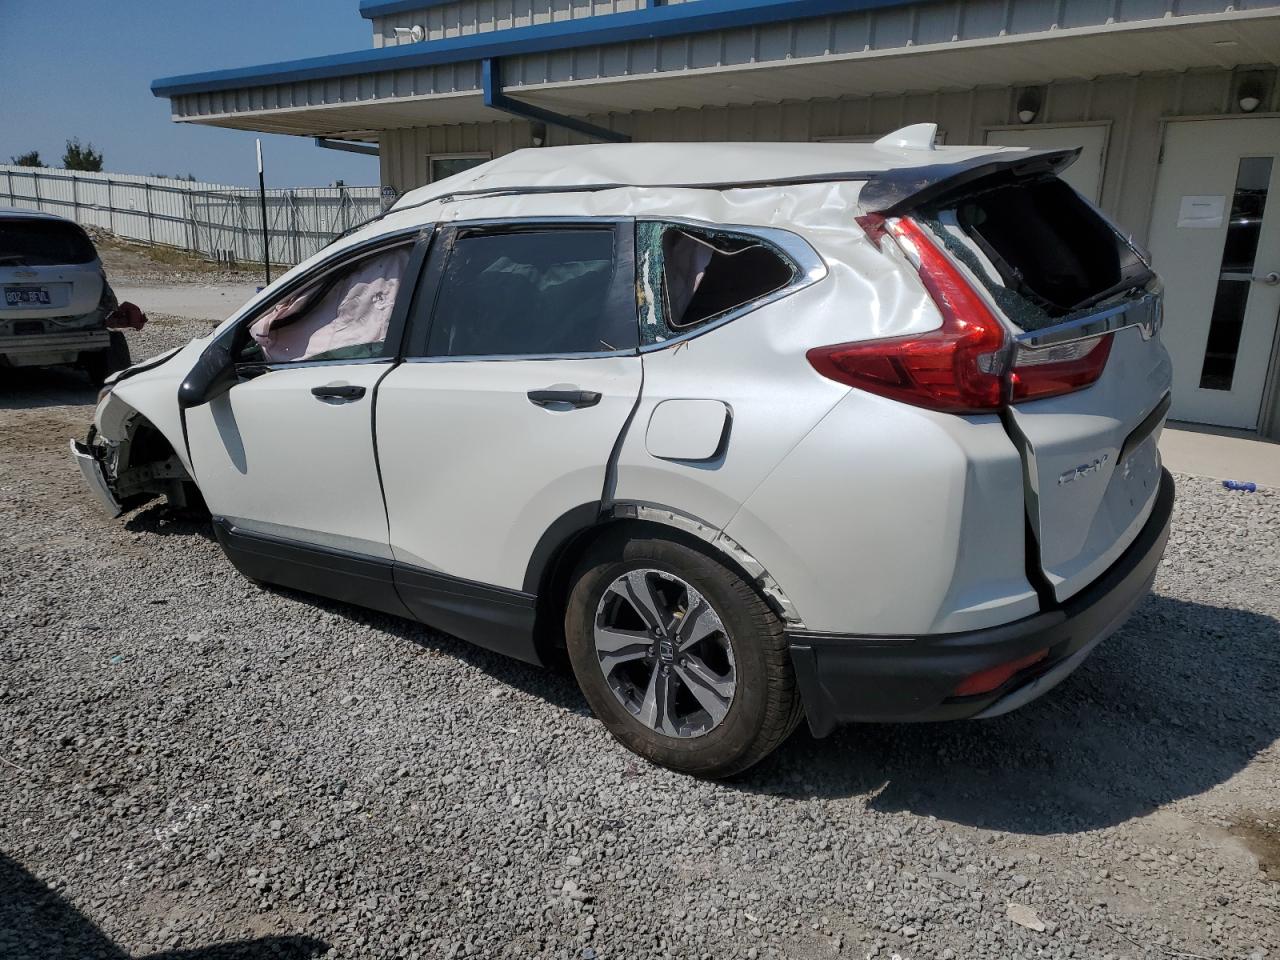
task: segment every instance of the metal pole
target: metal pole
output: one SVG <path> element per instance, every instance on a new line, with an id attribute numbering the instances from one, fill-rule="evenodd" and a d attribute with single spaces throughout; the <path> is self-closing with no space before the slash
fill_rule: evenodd
<path id="1" fill-rule="evenodd" d="M 291 190 L 288 193 L 288 199 L 290 214 L 293 254 L 293 261 L 295 265 L 302 262 L 299 231 L 298 214 L 295 191 Z"/>
<path id="2" fill-rule="evenodd" d="M 183 208 L 186 218 L 186 235 L 188 239 L 187 249 L 194 251 L 198 250 L 198 228 L 196 220 L 196 208 L 192 191 L 188 188 L 184 191 Z"/>
<path id="3" fill-rule="evenodd" d="M 259 195 L 262 223 L 263 253 L 263 261 L 266 285 L 271 283 L 269 248 L 269 233 L 267 217 L 267 211 L 261 139 L 257 137 L 256 142 L 257 168 L 259 183 Z"/>

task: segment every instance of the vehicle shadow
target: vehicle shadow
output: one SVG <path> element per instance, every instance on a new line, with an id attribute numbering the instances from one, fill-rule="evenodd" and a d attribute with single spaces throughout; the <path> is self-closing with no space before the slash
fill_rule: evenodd
<path id="1" fill-rule="evenodd" d="M 263 588 L 321 608 L 355 622 L 372 627 L 416 646 L 460 660 L 488 675 L 496 682 L 507 685 L 558 707 L 585 716 L 591 712 L 567 666 L 538 667 L 485 649 L 415 621 L 275 585 L 264 585 Z"/>
<path id="2" fill-rule="evenodd" d="M 1202 793 L 1228 780 L 1280 737 L 1280 622 L 1266 615 L 1151 595 L 1121 631 L 1102 644 L 1072 677 L 1041 699 L 1009 715 L 984 721 L 905 725 L 866 725 L 847 728 L 824 740 L 815 740 L 803 728 L 767 762 L 742 776 L 733 786 L 744 791 L 799 797 L 868 796 L 868 809 L 885 812 L 903 811 L 982 828 L 1032 834 L 1087 831 L 1109 826 L 1146 814 L 1163 804 Z"/>
<path id="3" fill-rule="evenodd" d="M 1091 831 L 1142 816 L 1167 803 L 1202 793 L 1229 780 L 1280 737 L 1280 620 L 1250 611 L 1212 606 L 1153 594 L 1142 604 L 1122 630 L 1102 644 L 1073 676 L 1042 698 L 1014 713 L 990 720 L 944 723 L 855 725 L 815 741 L 803 725 L 770 759 L 723 785 L 728 789 L 795 799 L 865 796 L 868 809 L 884 812 L 904 811 L 976 827 L 1027 834 Z M 591 712 L 572 675 L 565 669 L 542 669 L 482 649 L 415 622 L 280 587 L 266 588 L 469 664 L 498 682 L 582 716 Z"/>
<path id="4" fill-rule="evenodd" d="M 1266 615 L 1151 595 L 1121 631 L 1102 644 L 1072 677 L 1041 699 L 1014 713 L 990 720 L 948 723 L 857 725 L 815 741 L 803 725 L 770 759 L 724 785 L 728 789 L 797 799 L 866 796 L 869 810 L 911 813 L 982 828 L 1034 835 L 1095 830 L 1145 815 L 1163 804 L 1203 793 L 1233 777 L 1280 737 L 1280 621 Z M 412 622 L 296 593 L 296 597 L 473 665 L 499 682 L 568 710 L 587 715 L 589 708 L 568 671 L 545 670 L 505 658 Z"/>
<path id="5" fill-rule="evenodd" d="M 98 391 L 80 370 L 65 367 L 35 368 L 7 368 L 0 380 L 0 410 L 16 410 L 58 406 L 91 405 L 95 403 Z"/>
<path id="6" fill-rule="evenodd" d="M 0 854 L 0 932 L 0 956 L 14 960 L 128 960 L 132 957 L 141 960 L 142 955 L 132 955 L 118 946 L 68 901 L 11 858 Z M 146 960 L 304 960 L 321 955 L 330 948 L 327 943 L 305 936 L 274 936 L 225 943 L 199 948 L 145 954 Z"/>
<path id="7" fill-rule="evenodd" d="M 159 498 L 143 505 L 141 509 L 127 516 L 123 523 L 124 528 L 130 532 L 162 535 L 197 536 L 207 540 L 216 540 L 208 512 L 193 510 L 178 510 L 170 507 L 164 497 Z"/>

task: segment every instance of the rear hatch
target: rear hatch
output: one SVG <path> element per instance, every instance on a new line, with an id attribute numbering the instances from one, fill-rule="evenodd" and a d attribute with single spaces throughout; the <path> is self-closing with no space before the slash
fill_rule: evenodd
<path id="1" fill-rule="evenodd" d="M 81 228 L 70 222 L 48 218 L 0 217 L 0 318 L 18 321 L 84 315 L 96 309 L 103 294 L 102 270 L 93 244 Z"/>
<path id="2" fill-rule="evenodd" d="M 1135 538 L 1153 507 L 1160 480 L 1160 461 L 1156 443 L 1168 404 L 1172 367 L 1159 335 L 1161 313 L 1160 288 L 1145 256 L 1102 215 L 1052 172 L 1043 169 L 1020 175 L 1007 170 L 938 197 L 909 215 L 967 276 L 1014 336 L 1004 360 L 1008 395 L 1002 418 L 1023 459 L 1028 520 L 1038 548 L 1038 564 L 1058 601 L 1065 600 L 1102 574 Z"/>

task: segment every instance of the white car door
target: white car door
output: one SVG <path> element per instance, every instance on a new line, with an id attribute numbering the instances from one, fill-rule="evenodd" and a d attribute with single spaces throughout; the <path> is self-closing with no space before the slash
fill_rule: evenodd
<path id="1" fill-rule="evenodd" d="M 400 346 L 409 293 L 423 254 L 409 238 L 323 266 L 225 335 L 237 363 L 237 382 L 219 395 L 184 412 L 195 479 L 213 515 L 218 535 L 232 560 L 247 575 L 403 613 L 391 584 L 388 531 L 373 443 L 372 409 L 377 383 L 392 369 Z"/>
<path id="2" fill-rule="evenodd" d="M 405 360 L 378 387 L 376 435 L 400 595 L 416 616 L 428 623 L 513 656 L 536 661 L 531 638 L 533 586 L 524 582 L 535 546 L 556 521 L 575 511 L 599 509 L 611 453 L 637 402 L 641 385 L 631 220 L 449 226 L 436 241 L 415 300 Z"/>

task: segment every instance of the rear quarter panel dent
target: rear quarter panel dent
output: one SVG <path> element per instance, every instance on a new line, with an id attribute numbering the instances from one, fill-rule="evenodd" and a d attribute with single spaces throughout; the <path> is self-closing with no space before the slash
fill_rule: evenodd
<path id="1" fill-rule="evenodd" d="M 785 590 L 809 629 L 868 634 L 922 634 L 972 629 L 1018 618 L 1034 611 L 1035 596 L 1024 576 L 1022 479 L 1018 454 L 995 417 L 960 418 L 918 410 L 854 390 L 835 407 L 771 473 L 728 525 L 725 532 L 748 547 Z"/>

